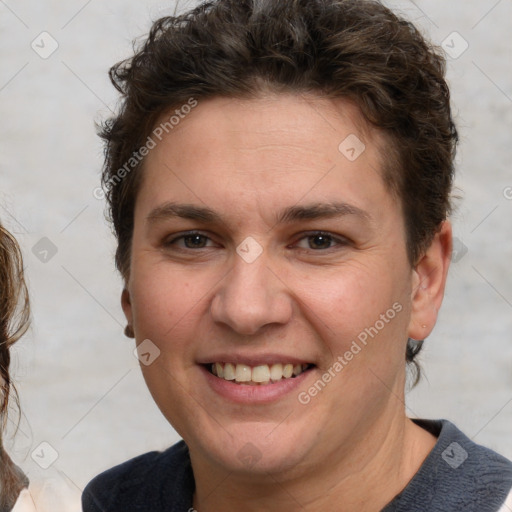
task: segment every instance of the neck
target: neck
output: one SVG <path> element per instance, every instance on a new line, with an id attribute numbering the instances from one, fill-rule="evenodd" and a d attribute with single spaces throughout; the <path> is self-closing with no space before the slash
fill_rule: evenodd
<path id="1" fill-rule="evenodd" d="M 436 438 L 401 414 L 390 421 L 381 421 L 347 451 L 342 448 L 334 450 L 327 460 L 299 472 L 295 470 L 284 473 L 244 476 L 203 467 L 194 467 L 196 482 L 196 492 L 194 496 L 194 508 L 202 512 L 244 510 L 249 512 L 265 510 L 269 512 L 294 509 L 310 512 L 318 512 L 335 508 L 338 512 L 373 512 L 382 508 L 400 493 L 417 471 L 434 446 Z"/>

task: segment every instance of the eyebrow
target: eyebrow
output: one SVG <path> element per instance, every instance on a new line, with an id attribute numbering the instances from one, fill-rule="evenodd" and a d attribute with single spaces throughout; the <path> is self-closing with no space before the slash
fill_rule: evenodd
<path id="1" fill-rule="evenodd" d="M 310 220 L 340 217 L 352 215 L 366 221 L 373 220 L 369 213 L 353 205 L 343 202 L 329 202 L 327 203 L 314 203 L 303 205 L 296 205 L 285 208 L 278 216 L 276 224 L 284 224 L 304 220 Z M 181 218 L 190 220 L 199 221 L 209 224 L 222 223 L 227 223 L 221 214 L 210 208 L 191 204 L 186 204 L 171 202 L 167 202 L 152 210 L 147 217 L 147 222 L 152 223 L 173 218 Z"/>

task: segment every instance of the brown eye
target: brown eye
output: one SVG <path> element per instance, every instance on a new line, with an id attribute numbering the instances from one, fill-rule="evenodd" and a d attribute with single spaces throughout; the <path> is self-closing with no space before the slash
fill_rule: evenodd
<path id="1" fill-rule="evenodd" d="M 315 235 L 308 237 L 310 248 L 315 249 L 324 249 L 329 248 L 333 238 L 328 235 L 320 234 L 317 235 Z"/>
<path id="2" fill-rule="evenodd" d="M 207 237 L 206 237 L 202 235 L 196 234 L 194 235 L 188 235 L 183 237 L 183 239 L 184 243 L 187 248 L 201 248 L 205 247 Z"/>
<path id="3" fill-rule="evenodd" d="M 329 233 L 321 232 L 314 233 L 309 234 L 301 239 L 299 243 L 299 247 L 303 249 L 309 249 L 317 251 L 322 250 L 331 249 L 336 246 L 342 246 L 348 244 L 343 238 L 335 237 Z M 307 240 L 307 246 L 303 243 Z"/>
<path id="4" fill-rule="evenodd" d="M 167 247 L 177 247 L 180 249 L 200 249 L 209 247 L 208 242 L 212 240 L 207 236 L 197 232 L 193 232 L 191 233 L 187 233 L 174 238 L 168 241 L 163 244 Z"/>

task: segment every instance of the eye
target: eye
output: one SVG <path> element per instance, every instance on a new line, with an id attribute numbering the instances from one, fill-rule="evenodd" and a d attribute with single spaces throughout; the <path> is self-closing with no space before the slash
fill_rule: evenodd
<path id="1" fill-rule="evenodd" d="M 302 249 L 311 249 L 316 251 L 320 250 L 324 250 L 333 248 L 333 244 L 344 246 L 348 244 L 348 241 L 342 238 L 333 236 L 329 233 L 323 232 L 315 232 L 307 235 L 300 239 L 300 243 L 296 244 Z M 307 246 L 304 246 L 303 240 L 306 242 Z M 300 245 L 302 242 L 302 246 Z"/>
<path id="2" fill-rule="evenodd" d="M 207 248 L 208 241 L 213 243 L 211 239 L 205 235 L 199 232 L 190 232 L 168 240 L 163 244 L 167 247 L 176 246 L 180 249 L 200 249 Z"/>
<path id="3" fill-rule="evenodd" d="M 335 248 L 337 246 L 344 246 L 348 245 L 348 241 L 344 238 L 335 236 L 327 232 L 314 232 L 300 238 L 296 245 L 301 249 L 319 251 L 324 251 Z M 164 242 L 164 246 L 168 248 L 171 247 L 180 250 L 206 249 L 217 245 L 210 237 L 200 232 L 188 232 L 170 239 Z"/>

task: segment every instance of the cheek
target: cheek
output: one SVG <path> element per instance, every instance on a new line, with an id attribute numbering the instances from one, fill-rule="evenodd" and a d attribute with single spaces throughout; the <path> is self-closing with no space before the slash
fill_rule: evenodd
<path id="1" fill-rule="evenodd" d="M 380 366 L 388 366 L 400 356 L 408 323 L 409 306 L 406 302 L 409 297 L 399 276 L 394 276 L 390 270 L 385 272 L 369 265 L 352 264 L 341 268 L 334 269 L 331 275 L 325 273 L 303 278 L 298 295 L 303 306 L 302 313 L 320 334 L 328 349 L 329 360 L 346 354 L 350 360 L 350 366 L 354 369 L 360 365 L 351 362 L 357 360 L 366 364 L 371 361 Z"/>
<path id="2" fill-rule="evenodd" d="M 198 338 L 204 307 L 205 280 L 195 280 L 184 271 L 176 272 L 168 265 L 148 263 L 133 269 L 131 288 L 134 325 L 138 343 L 148 339 L 158 347 L 159 354 L 150 365 L 141 364 L 141 369 L 148 388 L 161 411 L 173 425 L 179 433 L 188 431 L 186 425 L 199 414 L 191 404 L 197 403 L 189 398 L 195 395 L 191 371 L 195 371 L 193 351 L 194 345 L 193 340 Z"/>
<path id="3" fill-rule="evenodd" d="M 171 338 L 177 340 L 181 339 L 177 334 L 185 329 L 190 322 L 190 318 L 194 317 L 199 306 L 200 298 L 204 293 L 201 287 L 201 283 L 197 283 L 192 279 L 187 279 L 186 273 L 181 275 L 162 265 L 141 265 L 133 271 L 131 287 L 132 306 L 134 319 L 134 324 L 138 337 L 151 338 L 162 350 L 165 345 L 164 341 Z"/>
<path id="4" fill-rule="evenodd" d="M 352 264 L 333 269 L 331 273 L 320 270 L 316 276 L 310 272 L 308 276 L 297 276 L 293 278 L 297 284 L 297 296 L 302 303 L 324 320 L 326 327 L 331 327 L 333 331 L 352 326 L 361 328 L 373 324 L 378 319 L 380 314 L 391 308 L 394 302 L 404 300 L 390 272 L 380 272 L 375 268 L 358 264 Z"/>

